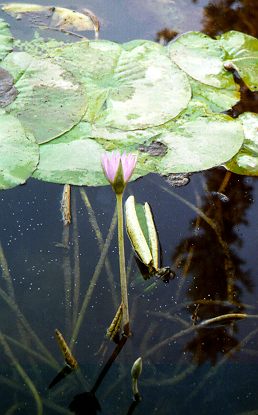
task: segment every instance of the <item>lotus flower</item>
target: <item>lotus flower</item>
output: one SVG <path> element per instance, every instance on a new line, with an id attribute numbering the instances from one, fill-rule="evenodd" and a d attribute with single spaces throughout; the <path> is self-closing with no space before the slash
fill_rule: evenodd
<path id="1" fill-rule="evenodd" d="M 112 186 L 114 190 L 117 194 L 123 193 L 125 187 L 132 175 L 137 161 L 137 156 L 133 154 L 128 154 L 128 155 L 124 152 L 122 155 L 118 152 L 113 152 L 110 154 L 106 153 L 102 155 L 101 161 L 103 170 L 106 177 Z"/>

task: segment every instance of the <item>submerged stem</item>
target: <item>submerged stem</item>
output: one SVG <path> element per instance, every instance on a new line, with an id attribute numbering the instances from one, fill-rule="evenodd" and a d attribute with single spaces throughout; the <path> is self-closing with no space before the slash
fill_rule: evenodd
<path id="1" fill-rule="evenodd" d="M 103 266 L 105 261 L 108 250 L 110 246 L 111 240 L 112 240 L 116 224 L 116 220 L 117 218 L 115 214 L 114 214 L 108 233 L 107 237 L 102 250 L 99 260 L 97 264 L 86 293 L 85 294 L 83 302 L 76 321 L 73 331 L 69 346 L 71 350 L 72 350 L 77 340 L 79 334 L 80 328 L 84 318 L 86 310 L 88 306 L 92 296 L 93 291 L 96 285 Z M 0 293 L 1 295 L 1 290 Z"/>
<path id="2" fill-rule="evenodd" d="M 32 381 L 18 361 L 14 355 L 3 335 L 4 334 L 0 333 L 0 342 L 3 348 L 6 355 L 10 360 L 13 365 L 21 377 L 28 388 L 31 392 L 35 401 L 36 406 L 37 410 L 37 415 L 43 415 L 43 406 L 41 398 L 37 389 Z"/>
<path id="3" fill-rule="evenodd" d="M 127 337 L 130 333 L 129 324 L 129 312 L 128 301 L 127 284 L 126 269 L 125 264 L 124 241 L 123 217 L 123 207 L 122 203 L 123 193 L 119 194 L 116 194 L 117 204 L 118 226 L 118 236 L 119 258 L 120 279 L 121 291 L 122 308 L 123 314 L 123 325 L 124 333 Z"/>
<path id="4" fill-rule="evenodd" d="M 203 321 L 197 325 L 192 325 L 187 328 L 180 331 L 172 335 L 156 344 L 151 348 L 148 349 L 144 356 L 145 358 L 158 350 L 162 347 L 171 342 L 181 337 L 189 334 L 193 332 L 198 330 L 200 328 L 205 327 L 214 323 L 223 322 L 224 320 L 237 319 L 245 319 L 247 318 L 258 319 L 258 315 L 254 315 L 243 313 L 228 313 L 230 314 L 225 314 L 214 317 Z"/>

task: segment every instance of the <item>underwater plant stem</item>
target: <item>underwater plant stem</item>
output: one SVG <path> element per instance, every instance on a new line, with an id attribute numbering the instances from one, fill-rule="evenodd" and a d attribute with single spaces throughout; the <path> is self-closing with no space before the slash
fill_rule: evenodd
<path id="1" fill-rule="evenodd" d="M 79 307 L 80 287 L 80 249 L 79 242 L 78 221 L 76 203 L 76 196 L 73 192 L 72 201 L 72 211 L 73 223 L 72 221 L 73 227 L 73 247 L 74 245 L 73 254 L 74 263 L 73 270 L 74 277 L 73 286 L 73 297 L 72 320 L 72 326 L 75 326 Z"/>
<path id="2" fill-rule="evenodd" d="M 0 296 L 3 300 L 10 308 L 16 315 L 17 319 L 25 330 L 29 334 L 31 338 L 37 345 L 38 348 L 45 357 L 48 358 L 51 365 L 58 367 L 57 363 L 56 361 L 48 350 L 31 327 L 15 301 L 2 290 L 1 286 L 0 288 Z"/>
<path id="3" fill-rule="evenodd" d="M 122 308 L 123 316 L 123 328 L 125 336 L 129 336 L 130 332 L 129 323 L 129 312 L 128 301 L 127 282 L 125 262 L 124 244 L 123 213 L 123 207 L 122 203 L 123 193 L 119 194 L 116 194 L 117 204 L 118 226 L 118 236 L 119 258 L 120 279 L 121 291 Z"/>
<path id="4" fill-rule="evenodd" d="M 117 216 L 118 215 L 114 214 L 111 223 L 108 234 L 101 253 L 99 260 L 97 264 L 86 293 L 80 310 L 74 327 L 71 339 L 69 345 L 70 349 L 72 350 L 77 340 L 79 333 L 81 325 L 85 316 L 85 313 L 91 299 L 93 291 L 96 285 L 103 266 L 105 262 L 106 256 L 111 243 L 116 225 L 117 220 Z"/>
<path id="5" fill-rule="evenodd" d="M 127 415 L 129 415 L 133 414 L 134 411 L 139 404 L 140 402 L 140 400 L 134 400 L 131 404 L 128 410 Z"/>
<path id="6" fill-rule="evenodd" d="M 196 325 L 192 325 L 189 327 L 178 332 L 156 344 L 156 345 L 151 348 L 148 349 L 144 356 L 145 358 L 158 350 L 162 347 L 171 342 L 181 337 L 189 334 L 199 329 L 200 328 L 208 326 L 208 325 L 220 322 L 231 319 L 237 319 L 241 320 L 247 318 L 258 319 L 258 315 L 254 315 L 243 313 L 228 313 L 230 314 L 225 314 L 221 315 L 205 320 L 200 323 Z"/>
<path id="7" fill-rule="evenodd" d="M 102 251 L 104 245 L 104 241 L 99 225 L 98 225 L 96 216 L 86 192 L 85 189 L 80 189 L 80 193 L 82 200 L 84 203 L 88 213 L 89 221 L 96 236 L 100 252 Z M 115 289 L 114 275 L 112 271 L 110 261 L 106 257 L 105 263 L 105 267 L 107 275 L 107 279 L 109 283 L 112 297 L 114 304 L 114 308 L 117 309 L 119 305 L 119 302 L 116 290 Z"/>
<path id="8" fill-rule="evenodd" d="M 13 284 L 11 276 L 9 270 L 7 261 L 3 250 L 1 242 L 0 243 L 0 266 L 2 269 L 2 276 L 3 278 L 6 282 L 8 294 L 14 301 L 15 297 Z"/>
<path id="9" fill-rule="evenodd" d="M 71 294 L 72 282 L 71 278 L 72 274 L 72 270 L 70 258 L 69 247 L 70 231 L 70 227 L 64 224 L 63 228 L 62 239 L 62 244 L 65 250 L 62 266 L 63 270 L 64 282 L 64 292 L 65 314 L 65 321 L 66 333 L 67 335 L 71 333 L 71 325 L 72 327 L 71 318 L 72 318 L 71 313 Z"/>
<path id="10" fill-rule="evenodd" d="M 43 415 L 43 406 L 42 401 L 38 392 L 34 384 L 23 368 L 18 361 L 11 350 L 2 333 L 0 333 L 0 344 L 1 342 L 3 348 L 6 355 L 10 360 L 13 365 L 28 388 L 31 392 L 34 398 L 37 410 L 36 414 L 39 415 Z"/>
<path id="11" fill-rule="evenodd" d="M 127 335 L 123 335 L 120 340 L 116 347 L 103 368 L 100 373 L 92 389 L 91 388 L 91 393 L 95 394 L 98 388 L 102 382 L 107 373 L 116 359 L 119 354 L 123 348 L 128 338 L 128 336 Z"/>
<path id="12" fill-rule="evenodd" d="M 222 357 L 222 359 L 215 365 L 217 366 L 212 366 L 206 374 L 200 381 L 198 384 L 196 384 L 191 393 L 187 396 L 186 401 L 187 402 L 191 401 L 200 391 L 203 387 L 207 386 L 209 379 L 216 375 L 221 367 L 222 366 L 227 362 L 229 358 L 232 358 L 233 354 L 239 352 L 244 346 L 250 342 L 258 332 L 258 329 L 256 328 L 247 335 L 241 342 L 234 347 Z M 250 314 L 249 317 L 255 317 L 255 315 L 251 316 Z"/>
<path id="13" fill-rule="evenodd" d="M 225 190 L 229 182 L 231 177 L 232 177 L 232 173 L 229 171 L 227 171 L 220 186 L 218 190 L 218 192 L 223 193 Z"/>
<path id="14" fill-rule="evenodd" d="M 141 399 L 141 398 L 138 387 L 138 381 L 137 379 L 133 379 L 132 382 L 132 389 L 134 398 L 136 401 L 140 401 Z"/>
<path id="15" fill-rule="evenodd" d="M 31 356 L 35 358 L 52 368 L 56 370 L 57 369 L 59 369 L 59 365 L 58 364 L 54 365 L 53 362 L 48 359 L 42 354 L 39 353 L 25 344 L 21 343 L 21 341 L 16 340 L 16 339 L 5 334 L 3 334 L 4 338 L 8 343 L 12 343 L 15 347 L 19 348 L 25 352 L 26 354 Z"/>
<path id="16" fill-rule="evenodd" d="M 174 191 L 167 189 L 164 185 L 159 187 L 174 197 L 179 200 L 187 206 L 194 211 L 213 229 L 217 237 L 219 243 L 222 249 L 225 256 L 224 262 L 225 270 L 227 276 L 228 296 L 228 301 L 233 304 L 234 302 L 234 294 L 233 285 L 235 278 L 235 267 L 231 258 L 231 254 L 228 245 L 224 240 L 221 234 L 220 228 L 216 222 L 209 217 L 200 209 L 187 200 L 182 197 L 178 194 L 173 192 Z M 229 175 L 228 178 L 229 181 Z"/>

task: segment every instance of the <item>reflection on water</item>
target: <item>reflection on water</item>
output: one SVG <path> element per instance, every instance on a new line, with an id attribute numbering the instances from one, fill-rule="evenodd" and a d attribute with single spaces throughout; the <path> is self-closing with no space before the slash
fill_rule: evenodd
<path id="1" fill-rule="evenodd" d="M 217 169 L 201 174 L 193 174 L 190 179 L 180 183 L 187 186 L 172 187 L 166 179 L 150 175 L 129 185 L 127 195 L 134 194 L 138 202 L 150 202 L 159 233 L 163 256 L 163 264 L 176 270 L 176 278 L 165 284 L 155 277 L 147 281 L 143 279 L 134 260 L 129 241 L 125 244 L 130 292 L 129 300 L 133 335 L 126 343 L 115 360 L 108 360 L 119 349 L 104 337 L 119 304 L 119 280 L 118 275 L 115 203 L 111 188 L 72 189 L 72 224 L 65 228 L 63 224 L 60 209 L 63 187 L 31 180 L 24 186 L 1 193 L 0 250 L 1 277 L 0 286 L 0 346 L 1 354 L 0 377 L 0 414 L 42 415 L 62 414 L 81 413 L 101 413 L 108 415 L 135 414 L 186 415 L 196 413 L 200 415 L 233 415 L 258 410 L 257 390 L 258 386 L 257 269 L 258 265 L 257 250 L 258 237 L 257 218 L 257 179 L 227 173 L 224 169 Z M 234 28 L 257 36 L 253 18 L 257 12 L 254 2 L 226 2 L 186 1 L 105 2 L 92 0 L 86 5 L 101 18 L 101 36 L 112 40 L 125 41 L 137 37 L 155 39 L 155 32 L 165 42 L 177 32 L 199 28 L 203 10 L 204 32 L 213 35 Z M 57 328 L 62 332 L 80 368 L 73 371 L 48 391 L 47 387 L 64 366 L 64 360 L 58 348 L 54 335 Z M 143 359 L 143 372 L 139 380 L 143 401 L 137 406 L 132 402 L 130 367 L 140 355 Z M 230 314 L 230 318 L 215 319 Z M 66 0 L 61 5 L 70 6 Z M 172 15 L 176 19 L 169 24 Z M 175 185 L 175 177 L 169 181 Z"/>
<path id="2" fill-rule="evenodd" d="M 240 237 L 235 231 L 236 226 L 243 223 L 247 226 L 246 213 L 251 204 L 253 187 L 245 183 L 245 179 L 220 170 L 215 175 L 210 172 L 204 174 L 205 178 L 206 193 L 199 202 L 199 209 L 206 214 L 203 218 L 199 216 L 191 223 L 194 231 L 192 236 L 182 240 L 177 247 L 173 257 L 174 260 L 180 261 L 180 267 L 183 267 L 184 279 L 189 273 L 192 277 L 192 283 L 186 296 L 194 302 L 189 308 L 189 312 L 194 314 L 196 322 L 212 317 L 229 313 L 239 313 L 245 310 L 241 296 L 242 292 L 247 289 L 252 292 L 253 283 L 250 277 L 250 272 L 243 269 L 244 261 L 238 254 L 236 248 L 241 246 L 242 241 Z M 195 361 L 199 364 L 209 360 L 215 365 L 220 353 L 226 354 L 239 343 L 234 335 L 237 331 L 237 324 L 232 321 L 219 327 L 199 329 L 196 333 L 196 337 L 186 345 L 186 349 L 192 353 Z M 227 198 L 220 197 L 226 193 Z"/>
<path id="3" fill-rule="evenodd" d="M 173 30 L 167 29 L 169 28 L 163 28 L 165 29 L 161 30 L 158 32 L 155 40 L 160 43 L 160 44 L 165 45 L 168 43 L 178 35 L 178 32 Z"/>
<path id="4" fill-rule="evenodd" d="M 225 113 L 233 118 L 236 118 L 241 114 L 245 112 L 253 112 L 258 113 L 258 92 L 254 90 L 254 92 L 249 89 L 236 70 L 229 64 L 228 66 L 227 64 L 227 69 L 232 72 L 235 83 L 239 85 L 240 93 L 240 101 L 237 102 L 232 108 L 227 111 L 225 111 Z"/>
<path id="5" fill-rule="evenodd" d="M 258 34 L 257 20 L 258 18 L 258 9 L 256 0 L 216 0 L 211 2 L 210 2 L 204 8 L 203 27 L 203 31 L 210 36 L 215 36 L 230 30 L 234 30 L 241 31 L 257 38 Z"/>
<path id="6" fill-rule="evenodd" d="M 147 200 L 151 204 L 159 233 L 165 264 L 177 269 L 177 277 L 167 284 L 155 278 L 145 281 L 138 270 L 127 240 L 126 253 L 128 261 L 130 294 L 129 299 L 133 334 L 109 370 L 105 371 L 105 365 L 116 346 L 105 339 L 105 333 L 117 308 L 119 286 L 115 230 L 116 220 L 112 219 L 114 203 L 114 196 L 110 188 L 86 189 L 72 189 L 72 223 L 68 229 L 64 245 L 63 225 L 59 208 L 63 187 L 32 181 L 20 188 L 4 192 L 1 199 L 2 279 L 0 290 L 1 326 L 0 342 L 2 353 L 2 361 L 0 378 L 3 414 L 12 407 L 19 408 L 19 413 L 70 414 L 68 407 L 83 411 L 85 401 L 96 412 L 99 404 L 104 414 L 132 413 L 130 372 L 133 361 L 141 355 L 143 359 L 143 372 L 139 380 L 143 401 L 133 409 L 134 413 L 169 414 L 175 406 L 178 414 L 189 414 L 194 404 L 198 413 L 205 414 L 217 395 L 221 394 L 221 407 L 214 406 L 210 413 L 216 415 L 221 413 L 236 414 L 242 410 L 258 408 L 256 393 L 258 379 L 254 376 L 258 355 L 256 344 L 258 339 L 256 289 L 257 256 L 243 255 L 243 249 L 250 239 L 257 244 L 256 215 L 253 209 L 258 189 L 256 179 L 226 173 L 223 168 L 192 176 L 188 185 L 172 188 L 165 180 L 152 175 L 131 184 L 127 189 L 141 202 Z M 53 335 L 57 327 L 62 332 L 79 364 L 79 370 L 75 370 L 48 391 L 47 387 L 65 364 Z M 75 344 L 71 341 L 86 297 L 85 313 Z M 229 372 L 230 381 L 225 395 L 225 386 L 220 377 Z M 239 392 L 239 383 L 250 395 L 247 402 Z M 231 313 L 232 317 L 218 321 L 214 317 Z M 103 259 L 107 238 L 109 242 L 108 256 Z M 242 382 L 246 369 L 250 377 Z M 251 318 L 239 319 L 246 312 Z M 207 381 L 210 386 L 207 394 Z"/>

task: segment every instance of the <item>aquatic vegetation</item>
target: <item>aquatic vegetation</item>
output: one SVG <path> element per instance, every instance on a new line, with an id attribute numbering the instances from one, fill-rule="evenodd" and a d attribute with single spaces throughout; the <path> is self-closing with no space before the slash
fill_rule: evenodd
<path id="1" fill-rule="evenodd" d="M 153 402 L 165 414 L 171 413 L 171 406 L 164 407 L 163 397 L 167 389 L 173 402 L 180 389 L 190 391 L 184 401 L 176 403 L 179 412 L 184 413 L 184 405 L 191 406 L 196 394 L 201 399 L 202 389 L 206 391 L 205 382 L 209 381 L 217 394 L 216 380 L 230 365 L 232 354 L 238 366 L 241 353 L 255 353 L 257 332 L 248 321 L 257 322 L 257 312 L 241 302 L 242 293 L 237 287 L 248 288 L 248 277 L 241 268 L 241 259 L 236 257 L 233 251 L 223 251 L 234 239 L 233 227 L 244 219 L 244 213 L 249 206 L 252 193 L 242 177 L 240 182 L 233 174 L 219 170 L 215 181 L 214 172 L 206 173 L 209 190 L 202 195 L 201 203 L 196 206 L 187 199 L 175 199 L 173 194 L 182 195 L 183 188 L 172 190 L 163 180 L 164 196 L 163 204 L 182 210 L 184 205 L 190 212 L 191 225 L 185 240 L 180 237 L 173 250 L 173 262 L 177 269 L 177 277 L 167 286 L 158 279 L 143 280 L 133 262 L 127 264 L 130 295 L 130 324 L 133 335 L 125 344 L 126 337 L 122 336 L 109 359 L 100 367 L 106 355 L 96 354 L 95 344 L 104 343 L 104 348 L 113 346 L 103 340 L 105 327 L 117 308 L 117 303 L 113 300 L 105 264 L 110 243 L 110 232 L 106 243 L 105 228 L 101 227 L 103 205 L 112 203 L 113 193 L 102 188 L 99 195 L 106 191 L 104 203 L 92 205 L 85 189 L 74 189 L 71 197 L 76 199 L 77 209 L 72 209 L 73 220 L 70 226 L 64 225 L 64 231 L 71 230 L 67 245 L 60 248 L 60 263 L 64 263 L 67 269 L 61 268 L 56 280 L 62 280 L 65 270 L 70 278 L 74 277 L 73 264 L 69 264 L 66 257 L 79 261 L 81 292 L 79 298 L 70 296 L 72 302 L 64 302 L 64 294 L 67 286 L 74 287 L 78 284 L 77 276 L 68 283 L 62 281 L 65 289 L 57 291 L 51 299 L 56 305 L 63 303 L 59 318 L 69 347 L 79 364 L 78 370 L 63 373 L 66 377 L 59 378 L 47 396 L 45 388 L 64 365 L 54 341 L 53 355 L 50 351 L 52 346 L 51 338 L 54 333 L 51 329 L 55 324 L 56 316 L 47 313 L 47 336 L 42 337 L 42 327 L 33 327 L 23 316 L 29 304 L 17 305 L 16 292 L 20 281 L 14 281 L 8 271 L 10 267 L 0 251 L 0 260 L 4 271 L 0 290 L 1 308 L 5 305 L 13 315 L 12 324 L 16 327 L 16 317 L 23 330 L 19 330 L 15 337 L 9 335 L 7 329 L 3 327 L 3 336 L 9 347 L 1 346 L 7 359 L 15 364 L 25 386 L 21 385 L 21 381 L 9 376 L 13 383 L 8 385 L 8 396 L 15 402 L 14 394 L 25 401 L 34 413 L 68 413 L 67 406 L 75 413 L 83 413 L 86 406 L 96 414 L 99 407 L 108 412 L 121 413 L 120 392 L 125 394 L 123 413 L 131 414 L 138 411 L 137 401 L 130 402 L 130 368 L 133 361 L 139 354 L 147 363 L 141 377 L 142 408 L 144 412 Z M 91 236 L 90 243 L 98 248 L 100 253 L 96 261 L 98 267 L 94 275 L 88 275 L 89 259 L 79 256 L 75 241 L 80 243 L 80 252 L 87 251 L 87 244 L 72 230 L 80 209 L 80 195 L 91 218 L 87 228 L 87 215 L 79 213 L 83 232 Z M 227 256 L 229 252 L 234 261 L 235 271 L 233 286 Z M 130 359 L 130 367 L 116 356 L 123 350 Z M 212 193 L 216 189 L 229 197 L 227 204 Z M 228 231 L 226 235 L 220 229 L 222 209 Z M 38 372 L 34 373 L 33 368 L 38 363 L 47 374 L 43 379 Z M 105 297 L 109 307 L 105 308 L 101 289 L 105 283 Z M 153 388 L 158 384 L 161 393 L 154 397 Z M 168 214 L 165 228 L 170 227 L 173 222 Z M 6 388 L 6 377 L 2 375 L 0 379 L 2 387 Z M 47 302 L 46 295 L 42 293 L 42 307 Z M 118 409 L 114 411 L 111 401 L 118 402 Z M 86 352 L 91 363 L 85 366 Z M 52 246 L 53 242 L 50 237 L 45 246 Z M 172 232 L 169 242 L 174 241 L 176 234 Z M 61 221 L 57 226 L 58 232 L 62 231 Z M 25 329 L 27 340 L 20 336 Z M 236 296 L 229 301 L 232 290 Z M 189 185 L 194 190 L 193 177 Z M 111 266 L 115 267 L 116 254 Z M 162 360 L 166 365 L 155 364 Z M 42 281 L 43 287 L 50 280 Z M 207 249 L 215 255 L 207 255 Z M 191 382 L 195 382 L 195 388 L 191 388 Z M 116 228 L 112 225 L 111 236 Z M 154 408 L 149 408 L 150 413 L 154 413 Z M 192 224 L 192 213 L 196 222 Z M 126 380 L 127 390 L 122 384 Z M 208 361 L 215 365 L 210 368 Z M 113 278 L 113 288 L 117 286 Z M 140 226 L 145 222 L 139 219 Z M 49 279 L 54 283 L 52 274 Z M 160 225 L 160 216 L 156 220 Z M 99 337 L 95 340 L 96 331 Z M 91 342 L 95 346 L 90 349 Z M 44 243 L 39 246 L 44 249 Z M 2 368 L 4 374 L 8 371 Z"/>
<path id="2" fill-rule="evenodd" d="M 38 147 L 33 135 L 28 133 L 24 128 L 18 119 L 0 109 L 0 118 L 1 128 L 0 145 L 1 149 L 0 168 L 1 183 L 0 188 L 14 187 L 17 185 L 25 183 L 37 166 L 39 159 Z M 19 161 L 17 165 L 17 160 Z"/>
<path id="3" fill-rule="evenodd" d="M 44 25 L 50 28 L 68 32 L 72 30 L 80 31 L 93 30 L 98 33 L 99 29 L 99 22 L 96 16 L 89 10 L 83 9 L 82 13 L 67 8 L 51 6 L 45 6 L 36 4 L 18 3 L 5 3 L 1 5 L 3 11 L 18 19 L 28 16 L 32 21 L 37 22 L 38 27 Z"/>
<path id="4" fill-rule="evenodd" d="M 125 204 L 126 228 L 134 251 L 136 255 L 136 259 L 143 276 L 147 279 L 153 276 L 160 278 L 165 282 L 167 282 L 175 276 L 174 272 L 168 267 L 160 267 L 159 248 L 159 240 L 150 206 L 147 202 L 143 206 L 138 204 L 136 206 L 134 196 L 129 196 Z"/>
<path id="5" fill-rule="evenodd" d="M 123 324 L 123 331 L 126 336 L 130 335 L 129 320 L 129 309 L 128 305 L 127 282 L 125 264 L 124 241 L 123 209 L 122 200 L 124 190 L 135 168 L 137 160 L 137 156 L 133 154 L 119 153 L 117 152 L 110 155 L 106 154 L 103 154 L 101 159 L 102 167 L 106 177 L 110 183 L 116 195 L 117 205 L 118 227 L 118 235 L 119 257 L 120 273 L 121 295 L 122 316 Z"/>
<path id="6" fill-rule="evenodd" d="M 111 151 L 117 150 L 138 153 L 138 162 L 132 180 L 152 172 L 164 175 L 175 173 L 199 171 L 222 165 L 239 173 L 258 174 L 255 161 L 243 156 L 246 151 L 245 141 L 250 139 L 246 132 L 249 127 L 249 117 L 234 119 L 222 113 L 230 110 L 240 99 L 239 87 L 234 80 L 232 69 L 237 72 L 251 92 L 258 87 L 256 49 L 258 40 L 243 33 L 231 31 L 214 39 L 198 32 L 190 32 L 180 36 L 165 46 L 150 41 L 138 40 L 120 44 L 105 40 L 89 41 L 85 39 L 72 43 L 44 42 L 44 48 L 40 38 L 18 43 L 19 51 L 12 52 L 12 38 L 7 25 L 3 20 L 0 27 L 1 67 L 13 80 L 13 86 L 18 92 L 17 96 L 13 95 L 12 102 L 5 101 L 3 113 L 17 117 L 27 134 L 33 135 L 37 143 L 38 161 L 33 170 L 28 166 L 28 176 L 55 183 L 96 186 L 105 184 L 98 161 L 104 150 Z M 22 176 L 14 181 L 6 181 L 3 176 L 9 174 L 4 169 L 0 177 L 0 187 L 5 190 L 27 180 Z M 4 9 L 18 13 L 29 5 L 7 4 Z M 18 157 L 13 157 L 17 172 L 25 168 Z M 159 145 L 162 151 L 151 151 Z M 55 8 L 54 13 L 58 13 L 59 8 Z"/>
<path id="7" fill-rule="evenodd" d="M 126 185 L 130 179 L 132 175 L 136 165 L 137 160 L 137 156 L 133 154 L 128 154 L 124 153 L 121 155 L 117 152 L 115 153 L 111 153 L 110 155 L 106 153 L 102 155 L 101 161 L 104 173 L 107 179 L 111 185 L 116 194 L 123 193 Z"/>
<path id="8" fill-rule="evenodd" d="M 137 401 L 141 400 L 141 397 L 138 388 L 138 380 L 141 374 L 142 370 L 142 359 L 140 356 L 134 363 L 131 370 L 132 384 L 133 395 L 135 400 Z"/>
<path id="9" fill-rule="evenodd" d="M 256 97 L 256 39 L 234 32 L 212 39 L 197 32 L 186 33 L 164 47 L 149 41 L 136 41 L 120 44 L 108 41 L 49 42 L 39 38 L 17 44 L 15 53 L 8 49 L 12 43 L 8 27 L 3 23 L 0 77 L 3 81 L 0 96 L 2 134 L 0 145 L 4 152 L 0 159 L 0 189 L 10 188 L 26 182 L 29 177 L 66 185 L 62 188 L 33 180 L 12 192 L 2 192 L 1 204 L 3 208 L 0 253 L 1 278 L 0 287 L 1 318 L 0 346 L 2 357 L 0 380 L 3 399 L 1 407 L 6 415 L 17 412 L 26 415 L 29 411 L 38 415 L 100 413 L 131 415 L 141 404 L 143 413 L 169 415 L 174 408 L 179 415 L 194 411 L 202 414 L 213 410 L 211 403 L 219 396 L 224 413 L 234 414 L 242 410 L 236 395 L 242 397 L 243 378 L 249 394 L 248 405 L 256 405 L 257 370 L 255 364 L 253 378 L 242 363 L 242 355 L 257 359 L 257 307 L 254 290 L 256 270 L 253 276 L 241 250 L 255 247 L 253 229 L 257 226 L 250 209 L 254 195 L 254 179 L 234 175 L 230 170 L 257 176 L 257 114 L 248 109 L 234 120 L 232 113 L 242 98 L 240 83 Z M 134 184 L 128 182 L 152 172 L 167 176 L 170 172 L 192 172 L 207 169 L 216 165 L 222 168 L 171 182 L 177 185 L 188 183 L 186 188 L 171 188 L 169 182 L 154 174 Z M 59 27 L 64 28 L 64 9 L 41 6 L 42 15 L 55 30 L 54 13 L 60 13 Z M 23 16 L 30 6 L 17 4 L 7 6 Z M 125 205 L 126 228 L 130 241 L 124 238 L 123 195 L 128 196 Z M 226 399 L 222 404 L 223 378 L 229 379 Z M 242 231 L 248 220 L 253 223 L 247 238 L 243 238 Z M 107 180 L 111 186 L 99 189 L 70 187 L 107 185 Z M 117 210 L 111 213 L 114 198 L 116 194 Z M 61 201 L 62 218 L 56 206 Z M 141 395 L 137 383 L 141 375 Z M 118 224 L 118 238 L 113 238 Z M 119 273 L 122 300 L 119 294 Z M 142 360 L 146 363 L 142 374 Z M 61 351 L 57 348 L 54 332 Z M 37 201 L 33 192 L 37 188 Z"/>

